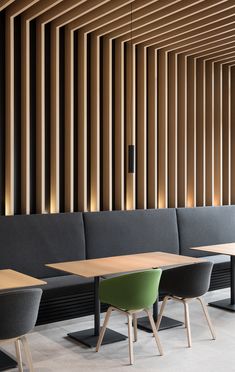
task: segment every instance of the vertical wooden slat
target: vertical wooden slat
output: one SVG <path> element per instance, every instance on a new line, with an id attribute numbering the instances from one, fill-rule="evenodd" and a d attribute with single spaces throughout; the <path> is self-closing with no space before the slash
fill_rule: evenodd
<path id="1" fill-rule="evenodd" d="M 158 172 L 157 161 L 158 163 L 157 152 L 157 119 L 158 105 L 157 107 L 158 100 L 157 93 L 158 79 L 157 68 L 158 70 L 157 59 L 157 51 L 153 48 L 149 47 L 148 50 L 148 208 L 157 208 L 158 204 L 158 200 L 157 195 L 158 195 L 157 184 L 158 177 L 157 176 Z"/>
<path id="2" fill-rule="evenodd" d="M 179 55 L 178 60 L 178 207 L 185 207 L 187 203 L 187 58 L 183 55 Z"/>
<path id="3" fill-rule="evenodd" d="M 139 46 L 137 48 L 137 99 L 137 166 L 137 208 L 145 209 L 147 200 L 147 151 L 146 146 L 147 126 L 147 102 L 146 98 L 147 88 L 147 67 L 146 48 Z"/>
<path id="4" fill-rule="evenodd" d="M 1 11 L 15 1 L 16 0 L 1 0 L 0 3 L 0 11 Z"/>
<path id="5" fill-rule="evenodd" d="M 231 67 L 231 93 L 230 97 L 231 113 L 231 203 L 235 205 L 235 104 L 234 106 L 235 98 L 235 67 Z"/>
<path id="6" fill-rule="evenodd" d="M 231 133 L 230 102 L 229 98 L 230 92 L 230 78 L 231 80 L 230 68 L 225 65 L 222 69 L 223 78 L 222 79 L 222 130 L 223 136 L 222 153 L 223 161 L 222 165 L 223 171 L 223 204 L 228 206 L 231 202 L 231 172 L 230 165 L 231 159 L 230 155 L 231 145 Z"/>
<path id="7" fill-rule="evenodd" d="M 115 209 L 122 210 L 124 209 L 124 44 L 115 39 Z"/>
<path id="8" fill-rule="evenodd" d="M 36 145 L 36 209 L 37 213 L 44 213 L 45 209 L 45 27 L 37 21 L 36 30 L 36 56 L 37 60 L 36 67 L 36 136 L 37 140 Z"/>
<path id="9" fill-rule="evenodd" d="M 214 144 L 215 148 L 214 155 L 214 205 L 218 206 L 222 204 L 222 65 L 215 63 L 214 66 Z"/>
<path id="10" fill-rule="evenodd" d="M 135 131 L 136 115 L 135 116 L 136 101 L 135 88 L 136 82 L 135 78 L 136 74 L 136 50 L 135 46 L 131 46 L 131 43 L 126 43 L 126 73 L 125 77 L 126 89 L 125 93 L 126 101 L 125 109 L 126 143 L 126 205 L 126 209 L 131 210 L 136 208 L 136 178 L 135 173 L 128 173 L 128 145 L 136 145 L 136 135 Z"/>
<path id="11" fill-rule="evenodd" d="M 11 16 L 6 16 L 5 23 L 6 41 L 5 54 L 6 76 L 6 98 L 5 96 L 6 104 L 6 146 L 5 169 L 5 186 L 6 190 L 5 201 L 5 215 L 14 215 L 14 20 Z"/>
<path id="12" fill-rule="evenodd" d="M 59 197 L 59 123 L 60 125 L 59 116 L 59 110 L 60 106 L 59 93 L 60 87 L 59 80 L 60 82 L 59 69 L 59 29 L 52 24 L 51 27 L 51 68 L 50 72 L 51 76 L 51 174 L 50 205 L 50 209 L 51 213 L 58 213 L 60 208 Z"/>
<path id="13" fill-rule="evenodd" d="M 65 63 L 65 181 L 65 212 L 73 212 L 74 208 L 74 33 L 72 32 L 66 26 L 65 31 L 65 56 L 66 54 Z"/>
<path id="14" fill-rule="evenodd" d="M 196 59 L 188 57 L 187 62 L 187 116 L 187 207 L 196 207 Z"/>
<path id="15" fill-rule="evenodd" d="M 177 167 L 178 159 L 178 61 L 177 54 L 173 53 L 169 53 L 169 103 L 168 107 L 169 113 L 168 112 L 169 118 L 169 161 L 168 159 L 169 167 L 169 207 L 175 208 L 178 204 L 178 182 L 177 175 L 178 171 Z"/>
<path id="16" fill-rule="evenodd" d="M 91 194 L 90 197 L 90 211 L 99 211 L 100 207 L 100 40 L 97 36 L 91 35 L 91 73 L 90 77 L 91 81 L 90 89 L 91 93 L 90 98 L 90 107 L 91 129 L 91 153 L 90 155 L 91 159 L 90 168 L 91 166 L 90 185 Z"/>
<path id="17" fill-rule="evenodd" d="M 206 108 L 205 106 L 206 112 L 206 205 L 209 206 L 213 205 L 214 197 L 214 181 L 213 183 L 214 177 L 214 64 L 209 61 L 206 64 Z"/>
<path id="18" fill-rule="evenodd" d="M 29 22 L 22 19 L 21 26 L 21 91 L 21 158 L 21 212 L 24 214 L 30 214 L 30 26 Z"/>
<path id="19" fill-rule="evenodd" d="M 78 53 L 77 51 L 78 59 L 78 121 L 77 125 L 78 129 L 78 190 L 76 191 L 78 194 L 78 210 L 83 211 L 87 211 L 87 35 L 81 32 L 78 32 Z"/>
<path id="20" fill-rule="evenodd" d="M 112 210 L 112 42 L 109 38 L 105 37 L 103 39 L 103 191 L 103 210 Z"/>
<path id="21" fill-rule="evenodd" d="M 197 60 L 197 97 L 196 95 L 197 103 L 196 127 L 197 145 L 197 171 L 196 175 L 197 179 L 197 189 L 196 193 L 197 197 L 197 206 L 205 206 L 205 61 L 201 60 Z"/>
<path id="22" fill-rule="evenodd" d="M 159 50 L 158 55 L 158 74 L 159 78 L 158 80 L 159 84 L 158 97 L 158 167 L 159 171 L 158 180 L 158 204 L 159 208 L 168 208 L 168 98 L 168 53 L 163 51 Z"/>

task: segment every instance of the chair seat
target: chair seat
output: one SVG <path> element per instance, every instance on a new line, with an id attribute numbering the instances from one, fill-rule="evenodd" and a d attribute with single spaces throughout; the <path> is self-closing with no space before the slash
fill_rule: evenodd
<path id="1" fill-rule="evenodd" d="M 80 277 L 76 275 L 63 275 L 65 276 L 60 276 L 42 279 L 48 283 L 42 287 L 43 291 L 43 295 L 42 298 L 50 298 L 67 296 L 75 294 L 88 290 L 91 290 L 93 285 L 93 280 L 91 279 L 87 279 Z"/>

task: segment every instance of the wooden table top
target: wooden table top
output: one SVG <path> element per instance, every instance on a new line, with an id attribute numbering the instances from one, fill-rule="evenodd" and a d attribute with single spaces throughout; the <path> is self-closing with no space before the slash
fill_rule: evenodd
<path id="1" fill-rule="evenodd" d="M 130 255 L 125 255 L 93 259 L 48 264 L 46 266 L 80 276 L 87 278 L 127 272 L 170 266 L 189 264 L 205 261 L 203 259 L 162 252 L 152 252 L 150 253 L 142 253 Z"/>
<path id="2" fill-rule="evenodd" d="M 3 269 L 5 270 L 0 270 L 0 290 L 4 290 L 20 288 L 33 286 L 44 285 L 46 284 L 46 282 L 35 278 L 10 269 Z"/>
<path id="3" fill-rule="evenodd" d="M 212 253 L 216 253 L 228 255 L 233 256 L 235 256 L 235 243 L 225 243 L 227 244 L 222 244 L 205 246 L 190 248 L 195 250 L 206 251 Z"/>

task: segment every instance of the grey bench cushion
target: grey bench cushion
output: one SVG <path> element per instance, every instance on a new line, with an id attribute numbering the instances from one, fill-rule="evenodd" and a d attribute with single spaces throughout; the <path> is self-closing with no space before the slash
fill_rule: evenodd
<path id="1" fill-rule="evenodd" d="M 226 255 L 219 254 L 217 255 L 206 256 L 203 258 L 207 259 L 215 264 L 228 263 L 230 263 L 230 256 Z"/>
<path id="2" fill-rule="evenodd" d="M 58 276 L 49 278 L 45 278 L 47 284 L 42 286 L 41 287 L 43 291 L 43 299 L 46 298 L 62 297 L 65 296 L 76 295 L 80 292 L 82 292 L 88 290 L 92 290 L 94 286 L 93 281 L 92 279 L 88 279 L 82 278 L 76 275 L 64 275 L 62 276 Z"/>
<path id="3" fill-rule="evenodd" d="M 227 243 L 231 242 L 235 242 L 235 206 L 221 206 L 219 207 L 208 207 L 186 208 L 181 208 L 177 209 L 177 216 L 179 233 L 180 251 L 181 255 L 196 256 L 196 257 L 203 256 L 209 256 L 210 254 L 206 252 L 191 250 L 190 247 Z"/>
<path id="4" fill-rule="evenodd" d="M 178 236 L 176 213 L 175 209 L 160 209 L 158 210 L 115 211 L 109 212 L 92 212 L 84 213 L 84 219 L 87 253 L 87 258 L 91 258 L 129 254 L 152 251 L 162 251 L 174 253 L 179 253 Z"/>
<path id="5" fill-rule="evenodd" d="M 60 214 L 29 215 L 31 216 L 20 215 L 5 217 L 0 217 L 0 269 L 10 268 L 40 278 L 53 277 L 57 275 L 65 275 L 64 273 L 52 269 L 45 266 L 46 263 L 74 260 L 85 259 L 85 242 L 82 213 Z"/>

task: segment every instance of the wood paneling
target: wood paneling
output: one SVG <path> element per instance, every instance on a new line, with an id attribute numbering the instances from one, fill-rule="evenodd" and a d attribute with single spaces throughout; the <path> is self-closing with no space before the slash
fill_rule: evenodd
<path id="1" fill-rule="evenodd" d="M 5 135 L 2 158 L 5 163 L 0 171 L 6 186 L 0 194 L 2 210 L 7 216 L 16 213 L 92 211 L 120 209 L 183 207 L 230 204 L 235 203 L 235 174 L 234 170 L 235 142 L 235 111 L 234 107 L 235 87 L 235 34 L 234 29 L 235 5 L 233 0 L 180 0 L 119 0 L 115 1 L 109 0 L 1 0 L 0 5 L 1 19 L 5 19 L 5 41 L 2 49 L 5 60 L 5 81 L 0 81 L 0 88 L 5 97 L 0 117 L 5 119 L 0 131 Z M 135 173 L 128 173 L 128 145 L 135 145 Z"/>
<path id="2" fill-rule="evenodd" d="M 235 204 L 235 105 L 232 103 L 235 102 L 235 68 L 231 66 L 231 90 L 230 97 L 231 117 L 231 204 Z"/>
<path id="3" fill-rule="evenodd" d="M 115 130 L 114 134 L 115 162 L 115 209 L 124 210 L 124 43 L 117 40 L 115 42 L 115 104 L 114 102 L 115 110 Z"/>
<path id="4" fill-rule="evenodd" d="M 189 57 L 187 59 L 187 207 L 196 207 L 196 84 L 197 80 L 196 69 L 196 59 Z"/>
<path id="5" fill-rule="evenodd" d="M 178 207 L 185 207 L 187 203 L 187 58 L 183 55 L 179 55 L 178 58 Z"/>
<path id="6" fill-rule="evenodd" d="M 214 144 L 215 148 L 214 155 L 214 205 L 218 206 L 222 204 L 222 66 L 216 63 L 214 66 Z"/>
<path id="7" fill-rule="evenodd" d="M 126 171 L 128 168 L 128 145 L 136 145 L 136 96 L 135 92 L 136 80 L 135 78 L 136 74 L 136 48 L 129 43 L 126 44 L 125 79 L 125 93 L 126 97 L 125 110 L 126 139 L 126 146 L 125 150 L 126 158 L 125 165 L 126 163 Z M 136 179 L 135 174 L 126 172 L 126 209 L 128 210 L 135 209 L 136 205 Z"/>
<path id="8" fill-rule="evenodd" d="M 146 48 L 139 46 L 137 48 L 137 74 L 138 78 L 136 82 L 136 92 L 137 96 L 136 100 L 137 126 L 137 153 L 136 160 L 137 164 L 136 168 L 137 176 L 137 208 L 146 209 L 147 197 L 147 156 L 147 90 L 147 61 Z"/>
<path id="9" fill-rule="evenodd" d="M 196 101 L 197 105 L 196 118 L 196 147 L 197 145 L 196 154 L 196 202 L 197 206 L 205 206 L 205 108 L 206 110 L 205 103 L 205 61 L 201 59 L 197 60 L 196 69 L 197 78 L 196 91 Z"/>
<path id="10" fill-rule="evenodd" d="M 148 156 L 148 208 L 157 208 L 158 204 L 158 186 L 157 182 L 158 178 L 158 166 L 157 145 L 158 135 L 157 131 L 158 115 L 158 89 L 157 91 L 158 83 L 158 66 L 157 51 L 153 48 L 148 48 L 148 85 L 147 83 L 148 90 L 148 116 Z"/>
<path id="11" fill-rule="evenodd" d="M 180 111 L 178 107 L 178 83 L 180 87 L 179 79 L 183 78 L 183 83 L 185 80 L 182 76 L 178 75 L 178 58 L 177 54 L 171 52 L 169 55 L 169 84 L 168 82 L 169 90 L 169 102 L 168 109 L 169 131 L 169 157 L 168 161 L 169 175 L 169 207 L 178 207 L 178 122 L 178 112 Z M 184 119 L 184 126 L 186 122 Z M 180 199 L 179 203 L 181 203 Z M 183 70 L 186 71 L 186 69 Z"/>
<path id="12" fill-rule="evenodd" d="M 168 207 L 168 53 L 163 51 L 158 51 L 158 90 L 159 88 L 158 97 L 158 172 L 158 204 L 159 208 L 164 208 Z"/>

